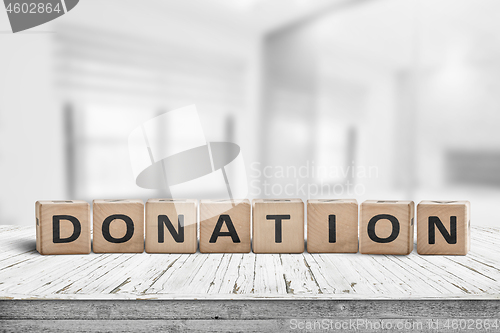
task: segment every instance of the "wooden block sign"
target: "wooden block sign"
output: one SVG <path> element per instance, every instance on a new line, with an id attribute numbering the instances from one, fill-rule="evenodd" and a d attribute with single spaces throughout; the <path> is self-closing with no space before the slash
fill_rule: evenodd
<path id="1" fill-rule="evenodd" d="M 125 199 L 121 200 L 93 200 L 93 250 L 97 253 L 142 253 L 145 247 L 147 253 L 196 253 L 198 246 L 201 253 L 270 253 L 303 253 L 305 248 L 304 231 L 304 202 L 300 199 L 254 199 L 251 207 L 249 200 L 200 200 L 200 227 L 199 242 L 197 236 L 197 200 L 161 199 L 150 199 L 146 204 L 146 227 L 144 221 L 144 205 L 142 200 Z M 357 200 L 352 199 L 316 199 L 307 201 L 307 250 L 311 253 L 350 253 L 383 254 L 406 255 L 414 250 L 414 219 L 415 209 L 413 201 L 365 201 L 360 206 L 359 220 Z M 57 254 L 90 253 L 91 242 L 90 227 L 90 207 L 85 201 L 36 201 L 36 248 L 40 254 Z M 418 254 L 466 255 L 470 248 L 470 203 L 466 201 L 423 201 L 418 205 L 417 250 Z"/>
<path id="2" fill-rule="evenodd" d="M 421 201 L 417 207 L 417 253 L 426 255 L 429 254 L 452 255 L 466 255 L 470 247 L 470 203 L 467 201 Z"/>
<path id="3" fill-rule="evenodd" d="M 196 253 L 198 244 L 197 241 L 197 200 L 156 199 L 149 199 L 146 204 L 146 235 L 145 248 L 147 253 Z"/>
<path id="4" fill-rule="evenodd" d="M 142 200 L 126 199 L 122 200 L 93 200 L 93 251 L 96 253 L 142 253 L 144 250 L 144 205 Z"/>
<path id="5" fill-rule="evenodd" d="M 356 200 L 352 199 L 316 199 L 307 201 L 307 251 L 310 253 L 354 253 L 358 252 L 358 204 Z"/>
<path id="6" fill-rule="evenodd" d="M 200 253 L 247 253 L 251 251 L 250 220 L 251 212 L 249 200 L 201 200 L 200 207 Z"/>
<path id="7" fill-rule="evenodd" d="M 35 206 L 36 214 L 36 248 L 39 253 L 44 255 L 57 254 L 88 254 L 91 250 L 90 213 L 90 206 L 86 201 L 69 200 L 67 201 L 37 201 Z"/>
<path id="8" fill-rule="evenodd" d="M 361 204 L 361 217 L 359 225 L 359 242 L 360 252 L 364 254 L 394 254 L 405 255 L 411 253 L 413 249 L 414 231 L 414 205 L 413 201 L 366 201 Z"/>
<path id="9" fill-rule="evenodd" d="M 255 199 L 253 202 L 253 253 L 300 253 L 304 252 L 304 202 L 300 199 Z"/>

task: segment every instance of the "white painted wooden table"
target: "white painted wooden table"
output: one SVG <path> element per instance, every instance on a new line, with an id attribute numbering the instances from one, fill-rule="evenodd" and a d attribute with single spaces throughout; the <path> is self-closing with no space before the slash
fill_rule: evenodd
<path id="1" fill-rule="evenodd" d="M 176 329 L 181 321 L 186 328 L 198 330 L 218 330 L 220 326 L 211 326 L 214 319 L 224 319 L 224 325 L 238 325 L 241 331 L 287 330 L 288 319 L 297 317 L 310 318 L 336 317 L 353 318 L 360 315 L 377 318 L 411 318 L 444 317 L 454 315 L 500 317 L 500 297 L 500 229 L 473 227 L 471 250 L 467 256 L 420 256 L 415 251 L 407 256 L 347 254 L 199 254 L 102 254 L 43 256 L 35 251 L 35 229 L 30 227 L 0 226 L 0 332 L 2 325 L 22 331 L 49 329 L 60 329 L 66 331 L 79 331 L 74 324 L 80 322 L 90 325 L 89 319 L 104 321 L 94 326 L 85 326 L 83 331 L 100 331 L 107 320 L 116 324 L 118 318 L 124 330 Z M 51 322 L 57 318 L 57 326 Z M 66 300 L 61 303 L 52 300 Z"/>
<path id="2" fill-rule="evenodd" d="M 335 298 L 362 299 L 385 298 L 391 299 L 424 298 L 500 298 L 500 248 L 496 245 L 500 239 L 500 230 L 491 228 L 473 228 L 471 252 L 466 256 L 420 256 L 415 251 L 407 256 L 347 254 L 200 254 L 102 254 L 41 256 L 35 250 L 35 230 L 29 227 L 0 226 L 0 298 L 15 299 L 165 299 L 307 298 Z"/>

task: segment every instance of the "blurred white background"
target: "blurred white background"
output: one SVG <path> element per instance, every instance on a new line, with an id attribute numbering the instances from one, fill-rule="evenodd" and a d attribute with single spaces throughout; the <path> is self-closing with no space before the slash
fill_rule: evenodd
<path id="1" fill-rule="evenodd" d="M 500 198 L 500 130 L 500 1 L 490 0 L 187 0 L 177 1 L 85 0 L 69 13 L 52 22 L 21 33 L 11 34 L 6 12 L 0 9 L 0 224 L 33 225 L 35 201 L 45 199 L 150 198 L 168 195 L 165 191 L 143 190 L 135 185 L 128 156 L 127 139 L 129 132 L 147 119 L 185 105 L 196 103 L 207 141 L 231 141 L 239 144 L 246 164 L 251 197 L 353 197 L 360 202 L 367 199 L 471 200 L 473 225 L 499 225 L 494 209 Z M 309 172 L 295 175 L 301 167 Z M 276 175 L 281 169 L 291 171 Z M 322 185 L 326 192 L 317 192 Z"/>

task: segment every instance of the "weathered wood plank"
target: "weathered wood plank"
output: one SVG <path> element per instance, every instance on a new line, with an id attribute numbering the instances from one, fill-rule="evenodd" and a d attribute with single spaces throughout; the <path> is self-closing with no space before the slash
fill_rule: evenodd
<path id="1" fill-rule="evenodd" d="M 98 320 L 86 320 L 82 321 L 76 320 L 70 320 L 47 321 L 43 320 L 35 321 L 12 320 L 6 321 L 0 321 L 3 332 L 37 332 L 41 331 L 60 332 L 167 332 L 212 332 L 216 333 L 234 331 L 236 327 L 238 332 L 262 332 L 270 330 L 285 331 L 286 320 L 258 320 L 254 321 L 238 320 L 221 321 L 205 320 L 194 320 L 169 320 L 165 321 L 129 320 L 112 321 Z"/>
<path id="2" fill-rule="evenodd" d="M 318 294 L 322 293 L 321 289 L 319 285 L 304 259 L 303 254 L 280 254 L 279 258 L 284 271 L 284 278 L 286 282 L 287 292 L 295 294 Z"/>
<path id="3" fill-rule="evenodd" d="M 212 294 L 228 294 L 235 293 L 234 286 L 238 277 L 239 273 L 239 268 L 245 255 L 246 254 L 238 254 L 230 254 L 228 263 L 224 272 L 219 273 L 220 278 L 215 278 L 209 291 Z"/>
<path id="4" fill-rule="evenodd" d="M 232 293 L 232 288 L 230 289 L 227 287 L 232 287 L 237 277 L 237 266 L 242 258 L 242 254 L 238 254 L 225 254 L 224 255 L 214 275 L 214 277 L 210 284 L 207 292 L 210 294 L 216 294 L 221 293 L 221 288 L 224 284 L 225 288 L 225 293 Z"/>
<path id="5" fill-rule="evenodd" d="M 129 272 L 141 263 L 141 257 L 134 253 L 126 253 L 118 255 L 114 260 L 105 263 L 97 270 L 94 278 L 82 280 L 85 283 L 79 283 L 67 289 L 67 293 L 71 292 L 69 289 L 74 287 L 79 289 L 73 292 L 85 294 L 111 294 L 114 289 L 119 287 L 128 277 Z"/>
<path id="6" fill-rule="evenodd" d="M 355 292 L 353 288 L 352 283 L 348 282 L 347 280 L 335 265 L 328 260 L 325 255 L 319 254 L 311 254 L 310 256 L 314 259 L 317 264 L 322 275 L 328 280 L 330 285 L 333 285 L 335 294 L 351 294 Z M 338 256 L 338 254 L 332 254 L 329 256 Z"/>
<path id="7" fill-rule="evenodd" d="M 395 271 L 403 272 L 402 276 L 406 277 L 409 275 L 420 280 L 416 287 L 420 286 L 422 283 L 428 285 L 430 288 L 422 288 L 421 291 L 430 290 L 436 295 L 447 294 L 462 294 L 463 290 L 446 282 L 441 276 L 432 271 L 427 270 L 410 258 L 406 258 L 401 256 L 386 256 L 387 261 L 388 260 L 394 264 L 387 267 L 393 267 Z"/>
<path id="8" fill-rule="evenodd" d="M 43 320 L 33 321 L 16 320 L 0 321 L 4 332 L 32 332 L 36 331 L 65 332 L 167 332 L 212 332 L 216 333 L 223 332 L 295 332 L 299 331 L 316 332 L 324 332 L 328 330 L 340 330 L 344 332 L 391 332 L 400 332 L 402 328 L 417 332 L 458 332 L 455 328 L 445 327 L 446 320 L 436 321 L 440 328 L 429 327 L 430 320 L 426 318 L 413 318 L 409 319 L 401 318 L 386 318 L 367 321 L 363 319 L 355 320 L 343 319 L 327 320 L 320 318 L 302 319 L 292 318 L 290 319 L 246 320 L 200 320 L 196 319 L 168 320 L 159 321 L 155 320 L 122 320 L 118 321 L 94 320 L 69 320 L 47 321 Z M 465 325 L 471 325 L 470 320 L 461 319 Z"/>
<path id="9" fill-rule="evenodd" d="M 192 255 L 192 260 L 186 261 L 180 266 L 176 266 L 176 269 L 173 273 L 168 281 L 163 285 L 162 289 L 157 292 L 163 294 L 174 294 L 179 293 L 180 290 L 185 290 L 185 293 L 191 292 L 195 294 L 198 293 L 205 293 L 198 290 L 194 289 L 189 289 L 190 284 L 194 281 L 196 276 L 199 271 L 203 269 L 204 264 L 209 258 L 208 254 L 204 255 L 197 253 Z"/>
<path id="10" fill-rule="evenodd" d="M 207 258 L 200 267 L 200 269 L 194 272 L 192 278 L 189 282 L 185 284 L 179 289 L 174 292 L 187 293 L 191 291 L 195 293 L 203 294 L 208 293 L 213 282 L 216 278 L 216 274 L 219 270 L 222 272 L 226 270 L 227 268 L 228 261 L 223 259 L 229 257 L 229 254 L 215 253 L 210 254 L 201 254 L 199 255 Z"/>
<path id="11" fill-rule="evenodd" d="M 473 228 L 472 250 L 468 256 L 421 256 L 414 252 L 407 256 L 345 254 L 211 254 L 104 254 L 41 256 L 34 249 L 34 227 L 5 227 L 0 228 L 0 298 L 81 299 L 155 299 L 204 299 L 299 298 L 323 299 L 335 297 L 340 299 L 385 298 L 401 299 L 410 298 L 500 298 L 500 249 L 497 245 L 500 241 L 500 228 Z"/>
<path id="12" fill-rule="evenodd" d="M 178 271 L 184 266 L 186 262 L 191 262 L 193 258 L 197 257 L 197 254 L 182 254 L 179 258 L 173 259 L 169 264 L 153 282 L 144 294 L 148 294 L 153 295 L 157 294 L 166 288 L 168 284 L 180 283 L 185 278 L 179 277 Z"/>
<path id="13" fill-rule="evenodd" d="M 313 255 L 308 253 L 304 253 L 303 258 L 304 262 L 317 284 L 320 289 L 318 291 L 319 293 L 334 294 L 338 292 L 335 283 L 331 283 L 332 277 L 330 276 L 331 272 L 326 272 L 326 268 L 322 267 L 317 261 Z"/>
<path id="14" fill-rule="evenodd" d="M 149 254 L 147 260 L 144 260 L 144 264 L 138 269 L 134 269 L 124 282 L 128 282 L 121 284 L 113 290 L 114 293 L 133 294 L 139 295 L 146 294 L 148 289 L 162 276 L 167 272 L 170 268 L 181 256 L 181 254 Z"/>
<path id="15" fill-rule="evenodd" d="M 348 282 L 350 286 L 353 291 L 352 293 L 357 293 L 367 295 L 379 295 L 383 293 L 377 288 L 369 283 L 363 275 L 353 265 L 351 261 L 352 256 L 353 257 L 357 255 L 355 254 L 342 255 L 338 254 L 325 254 L 321 256 L 335 266 L 337 271 L 341 273 Z"/>
<path id="16" fill-rule="evenodd" d="M 253 293 L 262 295 L 271 294 L 288 294 L 290 291 L 285 280 L 284 269 L 280 260 L 279 254 L 255 254 L 254 278 Z"/>
<path id="17" fill-rule="evenodd" d="M 18 319 L 23 320 L 86 320 L 93 319 L 116 320 L 179 320 L 192 318 L 229 320 L 234 319 L 255 320 L 299 318 L 417 318 L 425 317 L 432 318 L 497 318 L 500 311 L 500 302 L 487 300 L 375 300 L 290 300 L 145 300 L 141 301 L 109 300 L 49 301 L 38 300 L 8 301 L 0 300 L 0 320 Z"/>
<path id="18" fill-rule="evenodd" d="M 87 279 L 89 274 L 105 263 L 114 260 L 113 256 L 109 254 L 104 254 L 100 255 L 94 255 L 87 259 L 88 256 L 82 256 L 69 265 L 64 267 L 65 269 L 47 273 L 41 276 L 36 280 L 28 284 L 21 284 L 15 289 L 10 290 L 13 292 L 41 295 L 48 295 L 67 291 L 73 284 L 80 284 L 82 280 Z"/>
<path id="19" fill-rule="evenodd" d="M 246 295 L 251 295 L 254 291 L 255 270 L 256 256 L 253 252 L 249 254 L 244 254 L 242 259 L 237 268 L 237 277 L 234 283 L 232 291 L 233 294 Z"/>

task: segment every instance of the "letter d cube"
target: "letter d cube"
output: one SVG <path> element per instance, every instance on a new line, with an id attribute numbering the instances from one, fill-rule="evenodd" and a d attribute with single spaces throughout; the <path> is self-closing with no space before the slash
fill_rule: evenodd
<path id="1" fill-rule="evenodd" d="M 89 254 L 91 249 L 90 214 L 90 205 L 84 201 L 37 201 L 35 206 L 36 214 L 36 248 L 39 253 L 44 255 L 57 254 Z"/>

